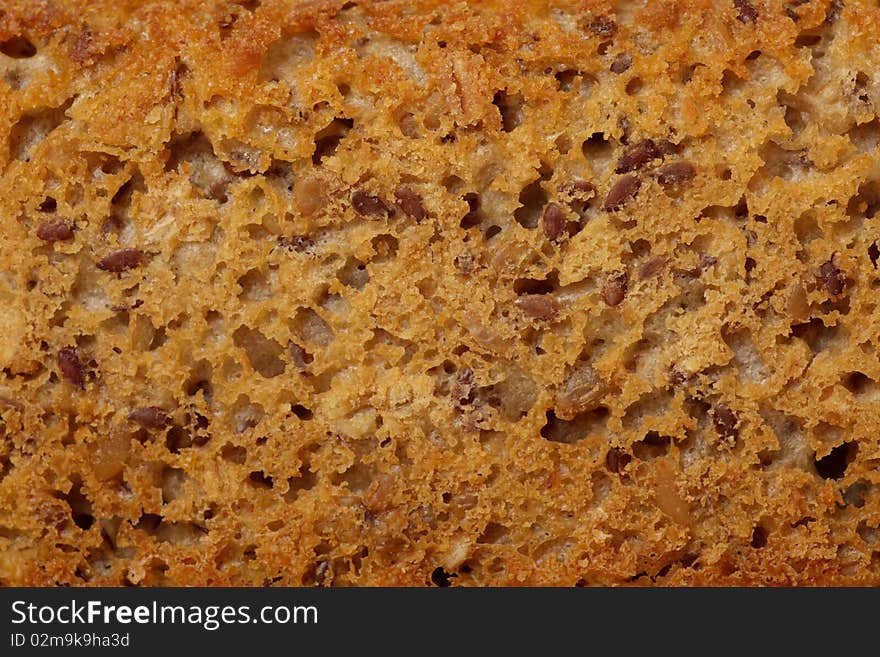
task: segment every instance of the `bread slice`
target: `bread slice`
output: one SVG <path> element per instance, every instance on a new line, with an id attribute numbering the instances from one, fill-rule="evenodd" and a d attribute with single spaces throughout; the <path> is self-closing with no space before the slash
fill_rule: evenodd
<path id="1" fill-rule="evenodd" d="M 879 8 L 856 0 L 467 1 L 119 0 L 5 1 L 0 14 L 0 582 L 9 585 L 727 585 L 880 584 L 880 303 L 880 229 Z"/>

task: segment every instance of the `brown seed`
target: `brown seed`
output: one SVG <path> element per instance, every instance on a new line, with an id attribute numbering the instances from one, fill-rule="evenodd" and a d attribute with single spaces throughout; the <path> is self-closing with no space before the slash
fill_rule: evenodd
<path id="1" fill-rule="evenodd" d="M 560 207 L 555 203 L 550 202 L 545 206 L 542 217 L 542 228 L 544 236 L 551 241 L 559 239 L 563 234 L 565 227 L 565 217 Z"/>
<path id="2" fill-rule="evenodd" d="M 54 213 L 57 209 L 57 200 L 51 197 L 46 197 L 42 203 L 38 207 L 38 211 L 45 213 Z"/>
<path id="3" fill-rule="evenodd" d="M 608 276 L 603 287 L 603 299 L 606 304 L 611 307 L 616 307 L 622 303 L 626 295 L 628 278 L 626 272 L 617 272 Z"/>
<path id="4" fill-rule="evenodd" d="M 36 234 L 39 239 L 49 242 L 64 241 L 73 238 L 73 230 L 72 226 L 65 222 L 43 222 L 37 229 Z"/>
<path id="5" fill-rule="evenodd" d="M 127 417 L 128 420 L 137 424 L 146 429 L 153 430 L 159 430 L 169 425 L 171 420 L 168 414 L 161 408 L 153 406 L 143 407 L 134 409 Z"/>
<path id="6" fill-rule="evenodd" d="M 227 192 L 230 180 L 229 178 L 224 177 L 223 179 L 215 181 L 209 185 L 205 191 L 206 197 L 212 200 L 217 200 L 220 204 L 225 203 L 229 200 Z"/>
<path id="7" fill-rule="evenodd" d="M 299 253 L 310 251 L 315 247 L 315 241 L 310 236 L 297 235 L 292 237 L 280 236 L 278 239 L 279 244 L 283 247 Z"/>
<path id="8" fill-rule="evenodd" d="M 753 6 L 749 0 L 733 0 L 733 5 L 738 11 L 737 19 L 744 23 L 754 23 L 757 19 L 759 15 L 758 10 Z"/>
<path id="9" fill-rule="evenodd" d="M 612 73 L 619 74 L 623 73 L 631 67 L 633 60 L 632 56 L 628 53 L 622 53 L 617 55 L 610 66 L 610 70 Z"/>
<path id="10" fill-rule="evenodd" d="M 590 21 L 586 26 L 586 29 L 598 37 L 607 38 L 613 37 L 616 33 L 617 29 L 617 25 L 615 21 L 609 17 L 603 16 Z"/>
<path id="11" fill-rule="evenodd" d="M 398 207 L 406 214 L 418 221 L 424 220 L 427 216 L 427 212 L 424 206 L 422 197 L 417 193 L 408 187 L 400 186 L 395 191 L 395 195 Z"/>
<path id="12" fill-rule="evenodd" d="M 302 347 L 294 342 L 289 343 L 288 351 L 291 362 L 300 370 L 306 369 L 313 361 L 315 358 Z"/>
<path id="13" fill-rule="evenodd" d="M 468 275 L 473 272 L 475 265 L 473 255 L 465 253 L 455 257 L 454 264 L 458 272 L 462 275 Z"/>
<path id="14" fill-rule="evenodd" d="M 670 384 L 674 386 L 678 386 L 684 383 L 687 379 L 685 374 L 675 369 L 671 369 L 669 375 L 669 380 Z"/>
<path id="15" fill-rule="evenodd" d="M 94 41 L 92 32 L 84 22 L 74 37 L 67 40 L 68 46 L 68 56 L 76 64 L 92 63 L 97 54 L 94 47 Z"/>
<path id="16" fill-rule="evenodd" d="M 621 135 L 620 140 L 623 145 L 629 144 L 630 133 L 631 129 L 631 123 L 627 116 L 623 115 L 619 115 L 617 123 L 621 131 Z"/>
<path id="17" fill-rule="evenodd" d="M 631 174 L 627 174 L 620 178 L 611 188 L 606 197 L 603 208 L 607 211 L 616 211 L 628 201 L 636 196 L 641 185 L 641 181 L 635 176 Z"/>
<path id="18" fill-rule="evenodd" d="M 327 560 L 319 560 L 315 567 L 315 584 L 318 586 L 325 586 L 329 580 L 332 580 L 332 573 L 330 572 L 329 563 Z"/>
<path id="19" fill-rule="evenodd" d="M 73 385 L 80 388 L 84 387 L 84 370 L 76 351 L 76 348 L 72 346 L 67 346 L 58 351 L 57 360 L 63 378 Z"/>
<path id="20" fill-rule="evenodd" d="M 693 165 L 687 160 L 678 160 L 680 161 L 671 162 L 663 165 L 658 168 L 657 173 L 658 181 L 664 185 L 673 185 L 682 184 L 692 181 L 696 174 L 696 171 Z"/>
<path id="21" fill-rule="evenodd" d="M 595 193 L 596 189 L 592 183 L 582 180 L 575 180 L 570 183 L 569 187 L 573 196 L 579 196 L 588 199 Z"/>
<path id="22" fill-rule="evenodd" d="M 833 259 L 822 264 L 820 268 L 820 278 L 824 287 L 829 294 L 836 296 L 841 294 L 845 287 L 845 277 L 840 269 L 834 264 Z"/>
<path id="23" fill-rule="evenodd" d="M 667 139 L 662 139 L 658 140 L 655 140 L 655 144 L 658 154 L 662 157 L 672 154 L 677 154 L 679 150 L 679 146 Z"/>
<path id="24" fill-rule="evenodd" d="M 590 199 L 594 197 L 596 193 L 596 189 L 594 185 L 584 180 L 575 180 L 559 186 L 559 195 L 562 201 L 568 204 L 574 211 L 582 211 Z"/>
<path id="25" fill-rule="evenodd" d="M 639 271 L 640 280 L 644 280 L 653 277 L 662 271 L 666 261 L 666 257 L 657 255 L 659 256 L 653 256 L 642 265 Z"/>
<path id="26" fill-rule="evenodd" d="M 609 471 L 615 473 L 621 473 L 632 460 L 632 456 L 621 449 L 616 447 L 609 450 L 606 456 L 606 466 Z"/>
<path id="27" fill-rule="evenodd" d="M 143 252 L 137 249 L 127 248 L 110 253 L 97 264 L 98 269 L 115 273 L 119 273 L 136 267 L 140 265 L 143 259 Z"/>
<path id="28" fill-rule="evenodd" d="M 536 294 L 527 294 L 519 297 L 515 300 L 515 305 L 522 310 L 524 314 L 534 319 L 541 321 L 551 321 L 557 317 L 560 309 L 557 301 L 548 295 Z"/>
<path id="29" fill-rule="evenodd" d="M 457 405 L 462 406 L 466 406 L 472 404 L 475 400 L 474 371 L 470 368 L 464 368 L 459 371 L 451 385 L 450 395 Z"/>
<path id="30" fill-rule="evenodd" d="M 824 21 L 829 24 L 836 22 L 839 18 L 842 12 L 845 7 L 842 0 L 832 0 L 829 6 L 828 12 Z"/>
<path id="31" fill-rule="evenodd" d="M 584 362 L 574 363 L 573 368 L 555 399 L 555 414 L 560 418 L 566 420 L 574 419 L 578 414 L 596 409 L 609 391 L 609 386 L 589 364 Z"/>
<path id="32" fill-rule="evenodd" d="M 738 419 L 734 412 L 727 406 L 722 404 L 717 404 L 713 409 L 713 424 L 718 434 L 723 438 L 735 440 L 739 436 L 738 423 Z"/>
<path id="33" fill-rule="evenodd" d="M 702 254 L 698 265 L 692 269 L 684 272 L 678 271 L 676 275 L 686 275 L 692 278 L 699 278 L 703 273 L 705 271 L 717 264 L 717 258 L 706 254 Z M 751 260 L 750 258 L 746 260 Z"/>
<path id="34" fill-rule="evenodd" d="M 351 196 L 351 202 L 353 207 L 357 213 L 363 216 L 387 216 L 388 212 L 388 208 L 385 204 L 379 197 L 371 195 L 361 190 L 355 190 Z"/>
<path id="35" fill-rule="evenodd" d="M 189 71 L 188 67 L 177 57 L 175 60 L 175 68 L 171 73 L 169 80 L 169 87 L 172 99 L 178 101 L 183 99 L 184 93 L 183 95 L 182 81 Z"/>
<path id="36" fill-rule="evenodd" d="M 657 147 L 652 139 L 644 139 L 626 148 L 618 162 L 615 171 L 617 173 L 626 173 L 640 169 L 646 164 L 658 157 Z"/>

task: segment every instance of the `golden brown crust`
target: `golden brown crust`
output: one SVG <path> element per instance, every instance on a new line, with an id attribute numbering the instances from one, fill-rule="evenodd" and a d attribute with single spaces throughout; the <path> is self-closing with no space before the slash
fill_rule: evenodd
<path id="1" fill-rule="evenodd" d="M 463 2 L 381 1 L 10 0 L 0 10 L 0 582 L 6 584 L 357 585 L 792 584 L 880 584 L 880 369 L 876 294 L 880 204 L 878 7 L 858 1 Z"/>

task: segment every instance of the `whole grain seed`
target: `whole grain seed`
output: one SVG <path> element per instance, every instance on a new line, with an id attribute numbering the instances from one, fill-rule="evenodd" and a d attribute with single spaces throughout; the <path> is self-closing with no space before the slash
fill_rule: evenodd
<path id="1" fill-rule="evenodd" d="M 72 346 L 67 346 L 59 350 L 57 357 L 58 366 L 64 379 L 73 385 L 82 388 L 84 385 L 84 368 L 77 354 L 76 348 Z"/>
<path id="2" fill-rule="evenodd" d="M 655 276 L 661 272 L 666 262 L 666 257 L 657 255 L 650 258 L 640 267 L 639 274 L 640 279 L 644 280 Z"/>
<path id="3" fill-rule="evenodd" d="M 738 11 L 737 19 L 743 23 L 753 23 L 759 18 L 759 12 L 749 0 L 733 0 L 733 5 Z"/>
<path id="4" fill-rule="evenodd" d="M 119 273 L 139 266 L 142 262 L 144 254 L 140 249 L 127 248 L 112 252 L 100 261 L 97 265 L 99 269 L 110 272 Z"/>
<path id="5" fill-rule="evenodd" d="M 716 404 L 713 409 L 713 424 L 718 434 L 723 438 L 735 440 L 739 434 L 738 426 L 739 421 L 735 413 L 727 406 L 723 404 Z"/>
<path id="6" fill-rule="evenodd" d="M 542 216 L 542 228 L 544 236 L 551 241 L 555 241 L 561 237 L 565 228 L 565 217 L 563 212 L 557 204 L 550 202 L 545 207 Z"/>
<path id="7" fill-rule="evenodd" d="M 534 319 L 541 321 L 551 321 L 557 317 L 560 309 L 557 301 L 548 295 L 534 294 L 527 294 L 516 298 L 515 305 L 526 315 Z"/>
<path id="8" fill-rule="evenodd" d="M 361 190 L 357 190 L 352 193 L 351 198 L 352 206 L 359 215 L 366 216 L 387 216 L 388 209 L 384 202 L 378 197 L 367 193 Z"/>
<path id="9" fill-rule="evenodd" d="M 628 53 L 622 53 L 617 55 L 610 66 L 610 70 L 612 73 L 619 74 L 623 73 L 631 67 L 633 61 L 632 56 Z"/>
<path id="10" fill-rule="evenodd" d="M 841 294 L 844 290 L 845 286 L 845 276 L 838 266 L 831 259 L 822 264 L 820 268 L 820 279 L 823 286 L 829 294 L 836 296 Z"/>
<path id="11" fill-rule="evenodd" d="M 627 291 L 627 276 L 626 272 L 617 272 L 608 276 L 603 286 L 602 294 L 604 302 L 611 307 L 615 307 L 619 305 L 624 301 Z"/>
<path id="12" fill-rule="evenodd" d="M 607 211 L 612 211 L 620 209 L 625 203 L 634 198 L 637 194 L 641 185 L 641 181 L 635 176 L 630 173 L 621 177 L 610 189 L 606 197 L 603 208 Z"/>
<path id="13" fill-rule="evenodd" d="M 626 467 L 632 460 L 632 456 L 628 453 L 617 447 L 613 447 L 607 452 L 606 459 L 606 467 L 610 472 L 618 474 L 622 473 Z"/>
<path id="14" fill-rule="evenodd" d="M 628 147 L 624 151 L 617 164 L 615 171 L 617 173 L 625 173 L 638 170 L 654 159 L 658 157 L 658 152 L 654 142 L 650 139 L 644 139 Z"/>
<path id="15" fill-rule="evenodd" d="M 424 220 L 427 216 L 427 212 L 424 206 L 422 197 L 410 188 L 405 186 L 398 186 L 395 192 L 395 196 L 398 207 L 407 215 L 418 221 Z"/>
<path id="16" fill-rule="evenodd" d="M 677 185 L 687 183 L 694 179 L 696 172 L 695 168 L 688 160 L 678 160 L 660 166 L 657 170 L 657 177 L 659 182 L 664 185 Z"/>
<path id="17" fill-rule="evenodd" d="M 71 225 L 65 222 L 43 222 L 37 229 L 36 235 L 40 239 L 48 242 L 65 241 L 73 238 L 73 229 Z"/>
<path id="18" fill-rule="evenodd" d="M 313 362 L 314 357 L 302 347 L 294 342 L 289 343 L 288 351 L 291 361 L 297 369 L 304 370 Z"/>
<path id="19" fill-rule="evenodd" d="M 161 408 L 154 406 L 136 408 L 130 412 L 127 419 L 146 429 L 153 430 L 159 430 L 169 425 L 171 420 L 168 414 Z"/>

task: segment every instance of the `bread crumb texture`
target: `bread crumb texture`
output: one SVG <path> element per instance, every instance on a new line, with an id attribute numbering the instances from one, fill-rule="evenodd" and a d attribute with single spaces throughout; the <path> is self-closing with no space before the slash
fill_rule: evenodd
<path id="1" fill-rule="evenodd" d="M 294 0 L 5 0 L 0 11 L 0 578 L 5 585 L 880 585 L 880 245 L 880 40 L 880 7 L 856 0 L 464 1 Z"/>

